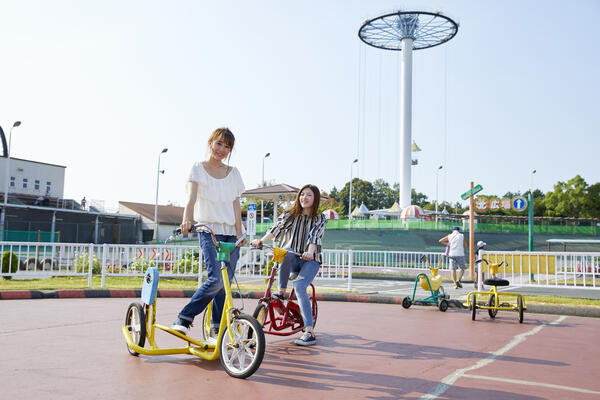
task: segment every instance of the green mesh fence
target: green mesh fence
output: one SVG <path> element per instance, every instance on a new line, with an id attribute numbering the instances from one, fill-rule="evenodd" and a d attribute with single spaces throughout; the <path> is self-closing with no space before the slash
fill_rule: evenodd
<path id="1" fill-rule="evenodd" d="M 33 231 L 25 231 L 3 230 L 3 241 L 24 242 L 54 242 L 58 241 L 59 235 L 56 231 L 53 235 L 51 232 Z"/>
<path id="2" fill-rule="evenodd" d="M 392 220 L 378 220 L 358 219 L 356 220 L 329 220 L 327 224 L 327 230 L 342 229 L 386 229 L 419 230 L 450 231 L 452 227 L 458 225 L 466 231 L 468 231 L 468 223 L 463 226 L 462 222 L 452 221 L 430 221 L 420 220 L 414 221 Z M 593 225 L 584 226 L 556 225 L 534 225 L 534 234 L 571 235 L 587 235 L 596 236 L 600 235 L 600 227 Z M 528 233 L 528 224 L 492 223 L 480 223 L 475 224 L 475 232 L 484 233 Z M 257 223 L 256 228 L 257 234 L 264 234 L 272 225 L 272 223 Z"/>

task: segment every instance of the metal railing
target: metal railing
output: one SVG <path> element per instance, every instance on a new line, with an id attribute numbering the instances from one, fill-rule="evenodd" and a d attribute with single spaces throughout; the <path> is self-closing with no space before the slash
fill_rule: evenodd
<path id="1" fill-rule="evenodd" d="M 198 245 L 133 245 L 57 243 L 0 242 L 1 268 L 0 276 L 7 277 L 62 276 L 83 276 L 88 278 L 88 286 L 92 285 L 93 275 L 101 276 L 101 287 L 105 286 L 107 277 L 142 277 L 148 267 L 158 267 L 161 276 L 197 278 L 199 287 L 202 282 L 205 268 L 203 255 Z M 485 251 L 482 256 L 491 263 L 504 261 L 509 265 L 500 269 L 500 276 L 508 279 L 513 286 L 534 286 L 600 289 L 600 253 L 538 252 L 499 252 Z M 327 250 L 323 251 L 323 262 L 317 277 L 324 279 L 348 280 L 348 290 L 352 290 L 352 275 L 375 273 L 380 275 L 407 274 L 415 275 L 431 266 L 436 266 L 442 271 L 448 270 L 448 258 L 441 253 L 356 250 Z M 251 249 L 246 247 L 240 249 L 240 255 L 236 271 L 236 276 L 253 277 L 266 277 L 271 259 L 270 251 Z"/>

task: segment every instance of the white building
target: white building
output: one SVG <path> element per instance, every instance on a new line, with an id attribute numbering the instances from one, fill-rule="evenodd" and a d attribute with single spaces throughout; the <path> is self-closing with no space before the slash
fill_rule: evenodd
<path id="1" fill-rule="evenodd" d="M 10 157 L 8 188 L 9 197 L 12 194 L 22 194 L 34 196 L 44 196 L 47 192 L 50 198 L 63 198 L 64 193 L 65 167 L 64 166 Z M 0 157 L 0 187 L 0 191 L 3 195 L 6 185 L 6 177 L 7 157 Z"/>

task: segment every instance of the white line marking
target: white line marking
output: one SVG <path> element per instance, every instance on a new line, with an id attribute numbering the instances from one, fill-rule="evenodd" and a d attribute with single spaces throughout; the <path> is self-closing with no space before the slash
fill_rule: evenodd
<path id="1" fill-rule="evenodd" d="M 434 399 L 441 395 L 449 389 L 460 377 L 464 376 L 466 372 L 481 368 L 493 362 L 502 355 L 527 339 L 527 337 L 537 334 L 542 328 L 548 325 L 556 325 L 563 321 L 567 316 L 562 316 L 551 323 L 546 322 L 539 326 L 538 326 L 527 332 L 514 336 L 510 342 L 500 349 L 491 354 L 486 358 L 480 360 L 471 366 L 457 370 L 443 379 L 440 384 L 427 394 L 421 397 L 421 399 Z"/>
<path id="2" fill-rule="evenodd" d="M 600 394 L 600 392 L 591 390 L 576 388 L 567 386 L 527 381 L 512 379 L 493 377 L 484 376 L 478 375 L 464 374 L 463 377 L 470 378 L 490 380 L 494 381 L 512 383 L 519 384 L 552 388 L 591 394 Z"/>

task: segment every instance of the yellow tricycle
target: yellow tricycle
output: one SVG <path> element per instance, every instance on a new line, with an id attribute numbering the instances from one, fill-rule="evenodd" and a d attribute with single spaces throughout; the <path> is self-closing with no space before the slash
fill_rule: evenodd
<path id="1" fill-rule="evenodd" d="M 468 293 L 466 305 L 471 312 L 472 320 L 476 320 L 476 309 L 487 309 L 489 315 L 492 319 L 496 317 L 498 311 L 518 311 L 519 324 L 523 322 L 523 315 L 526 308 L 524 296 L 520 293 L 508 292 L 499 293 L 497 288 L 500 286 L 507 286 L 510 284 L 508 280 L 500 278 L 496 276 L 500 267 L 504 265 L 508 266 L 504 261 L 494 264 L 488 264 L 487 260 L 483 259 L 477 262 L 479 263 L 482 261 L 489 265 L 491 278 L 485 279 L 483 283 L 491 287 L 490 291 L 473 291 Z M 506 298 L 516 298 L 516 302 L 508 302 Z M 483 301 L 478 303 L 478 299 L 484 299 L 487 298 L 487 304 Z"/>
<path id="2" fill-rule="evenodd" d="M 210 315 L 212 308 L 211 302 L 204 313 L 202 330 L 203 340 L 194 339 L 170 328 L 156 323 L 158 272 L 157 267 L 150 267 L 146 272 L 142 286 L 141 303 L 135 302 L 129 305 L 122 331 L 126 341 L 129 353 L 134 356 L 141 354 L 150 356 L 155 355 L 190 354 L 209 360 L 219 358 L 222 366 L 231 377 L 246 378 L 252 375 L 259 367 L 263 359 L 265 350 L 265 338 L 262 327 L 253 317 L 242 313 L 234 306 L 226 263 L 230 254 L 236 247 L 236 243 L 217 242 L 212 229 L 206 225 L 197 225 L 191 228 L 193 232 L 205 231 L 210 233 L 217 249 L 217 259 L 221 264 L 222 280 L 226 295 L 219 329 L 216 339 L 210 337 Z M 160 349 L 154 336 L 158 329 L 177 337 L 188 344 L 184 347 Z M 150 347 L 144 347 L 147 338 Z"/>

